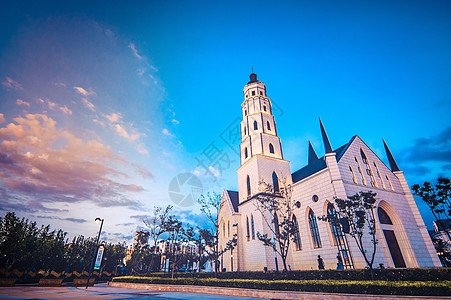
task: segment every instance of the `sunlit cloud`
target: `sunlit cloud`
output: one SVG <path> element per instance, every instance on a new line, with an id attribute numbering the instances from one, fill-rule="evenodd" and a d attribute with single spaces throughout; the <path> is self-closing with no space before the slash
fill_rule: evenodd
<path id="1" fill-rule="evenodd" d="M 5 120 L 4 115 L 3 113 L 0 113 L 0 124 L 4 123 L 5 121 L 6 123 L 6 118 Z"/>
<path id="2" fill-rule="evenodd" d="M 61 107 L 59 107 L 61 111 L 65 114 L 70 115 L 72 114 L 72 111 L 65 105 Z"/>
<path id="3" fill-rule="evenodd" d="M 49 100 L 50 99 L 45 99 L 39 98 L 38 101 L 42 104 L 46 105 L 49 108 L 53 110 L 57 107 L 57 104 Z"/>
<path id="4" fill-rule="evenodd" d="M 181 124 L 180 123 L 178 120 L 174 119 L 172 119 L 172 123 L 176 124 L 177 125 Z"/>
<path id="5" fill-rule="evenodd" d="M 83 140 L 67 130 L 57 128 L 55 120 L 43 114 L 28 114 L 24 117 L 13 118 L 14 122 L 8 124 L 0 129 L 0 178 L 3 184 L 0 188 L 0 207 L 15 209 L 22 206 L 22 210 L 49 210 L 43 205 L 47 202 L 65 202 L 92 201 L 100 206 L 121 206 L 138 207 L 140 203 L 125 196 L 124 192 L 138 192 L 144 189 L 136 185 L 124 185 L 115 180 L 124 175 L 114 169 L 114 165 L 128 163 L 122 158 L 118 157 L 111 152 L 110 148 L 95 140 Z M 36 199 L 41 201 L 35 204 Z"/>
<path id="6" fill-rule="evenodd" d="M 83 88 L 79 87 L 74 87 L 75 91 L 84 96 L 88 96 L 95 95 L 97 94 L 93 91 L 92 90 L 88 91 Z"/>
<path id="7" fill-rule="evenodd" d="M 6 77 L 6 80 L 1 84 L 8 90 L 23 90 L 23 88 L 21 84 L 8 77 Z"/>
<path id="8" fill-rule="evenodd" d="M 84 105 L 85 106 L 90 109 L 90 110 L 95 111 L 95 105 L 86 98 L 82 98 L 82 102 Z"/>
<path id="9" fill-rule="evenodd" d="M 143 58 L 142 56 L 138 54 L 138 51 L 135 46 L 134 43 L 130 43 L 128 46 L 132 51 L 135 57 L 141 60 Z"/>
<path id="10" fill-rule="evenodd" d="M 113 129 L 116 134 L 128 140 L 128 141 L 133 142 L 137 141 L 142 135 L 142 134 L 137 131 L 131 124 L 127 124 L 121 120 L 123 118 L 121 113 L 113 113 L 109 115 L 104 115 L 104 116 L 109 122 L 111 128 Z M 145 148 L 141 148 L 142 151 L 143 150 Z M 138 148 L 139 152 L 140 148 Z"/>
<path id="11" fill-rule="evenodd" d="M 21 99 L 17 99 L 16 102 L 16 104 L 20 106 L 20 105 L 24 105 L 25 106 L 30 107 L 30 103 L 22 100 Z"/>
<path id="12" fill-rule="evenodd" d="M 137 151 L 142 154 L 146 154 L 145 155 L 149 154 L 149 151 L 141 144 L 140 144 L 136 146 Z"/>
<path id="13" fill-rule="evenodd" d="M 163 134 L 170 137 L 175 137 L 175 135 L 171 134 L 168 129 L 164 128 L 162 131 Z"/>
<path id="14" fill-rule="evenodd" d="M 120 121 L 122 119 L 122 115 L 119 113 L 113 113 L 110 115 L 105 115 L 105 116 L 111 123 L 115 123 Z"/>

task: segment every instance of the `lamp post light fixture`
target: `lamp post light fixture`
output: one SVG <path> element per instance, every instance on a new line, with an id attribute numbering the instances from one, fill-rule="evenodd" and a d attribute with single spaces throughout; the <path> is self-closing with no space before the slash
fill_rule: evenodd
<path id="1" fill-rule="evenodd" d="M 95 220 L 96 222 L 99 221 L 101 222 L 99 231 L 96 239 L 94 251 L 90 267 L 89 272 L 88 278 L 86 286 L 86 290 L 88 288 L 89 282 L 91 276 L 93 265 L 95 260 L 98 247 L 98 244 L 101 233 L 104 220 L 97 217 Z"/>

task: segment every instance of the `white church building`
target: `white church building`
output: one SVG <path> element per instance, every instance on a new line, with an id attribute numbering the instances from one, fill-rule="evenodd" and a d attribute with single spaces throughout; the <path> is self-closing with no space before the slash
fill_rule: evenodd
<path id="1" fill-rule="evenodd" d="M 333 150 L 320 120 L 320 126 L 326 154 L 319 159 L 309 141 L 308 165 L 294 172 L 290 169 L 290 163 L 284 156 L 281 141 L 277 133 L 276 123 L 272 111 L 271 101 L 267 96 L 265 84 L 257 79 L 257 74 L 251 73 L 249 82 L 244 87 L 244 100 L 241 106 L 243 118 L 241 124 L 241 165 L 238 171 L 238 191 L 223 190 L 222 205 L 218 215 L 220 246 L 222 250 L 235 233 L 238 240 L 235 249 L 225 252 L 220 259 L 221 267 L 228 271 L 251 271 L 276 270 L 275 253 L 272 248 L 265 246 L 257 237 L 257 232 L 271 236 L 269 228 L 262 215 L 256 208 L 256 202 L 260 194 L 259 182 L 272 183 L 276 192 L 283 184 L 291 186 L 293 204 L 297 203 L 292 217 L 299 229 L 296 241 L 291 243 L 287 260 L 290 270 L 303 270 L 318 269 L 317 258 L 321 254 L 326 269 L 335 269 L 337 265 L 337 254 L 339 254 L 346 268 L 366 268 L 366 263 L 353 238 L 347 234 L 339 233 L 327 222 L 318 220 L 318 216 L 327 215 L 328 209 L 333 209 L 334 198 L 344 199 L 361 191 L 372 191 L 377 193 L 375 217 L 378 242 L 374 266 L 382 264 L 386 267 L 395 268 L 442 267 L 403 173 L 399 169 L 384 141 L 390 168 L 371 150 L 359 136 L 352 137 L 348 143 Z M 282 261 L 279 256 L 277 260 L 279 270 L 283 269 Z"/>

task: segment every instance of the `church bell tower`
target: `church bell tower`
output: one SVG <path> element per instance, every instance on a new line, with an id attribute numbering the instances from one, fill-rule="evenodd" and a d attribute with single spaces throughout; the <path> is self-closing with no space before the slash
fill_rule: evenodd
<path id="1" fill-rule="evenodd" d="M 243 90 L 244 96 L 244 100 L 241 106 L 243 118 L 241 124 L 241 142 L 240 146 L 241 162 L 241 166 L 238 170 L 239 190 L 239 201 L 241 203 L 254 196 L 260 192 L 259 182 L 272 183 L 275 191 L 284 184 L 291 184 L 291 174 L 289 162 L 284 160 L 282 148 L 280 139 L 277 134 L 276 124 L 272 111 L 271 100 L 267 97 L 265 84 L 257 79 L 257 74 L 253 73 L 250 76 L 250 80 L 245 86 Z"/>

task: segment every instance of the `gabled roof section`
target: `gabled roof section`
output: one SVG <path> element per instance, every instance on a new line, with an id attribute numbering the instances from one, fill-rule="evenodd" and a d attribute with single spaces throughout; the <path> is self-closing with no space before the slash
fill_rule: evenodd
<path id="1" fill-rule="evenodd" d="M 322 157 L 316 161 L 304 167 L 293 173 L 292 174 L 292 179 L 293 183 L 295 183 L 317 172 L 326 168 L 327 166 L 324 157 Z"/>
<path id="2" fill-rule="evenodd" d="M 238 211 L 239 195 L 237 191 L 232 191 L 226 190 L 226 192 L 230 201 L 232 205 L 233 209 L 233 210 L 236 214 Z"/>
<path id="3" fill-rule="evenodd" d="M 310 161 L 310 154 L 309 157 L 309 164 L 306 166 L 293 173 L 292 174 L 292 178 L 293 184 L 309 176 L 326 168 L 327 166 L 324 157 L 320 158 L 313 162 Z M 348 143 L 331 152 L 336 154 L 337 163 L 357 136 L 358 135 L 354 135 Z M 309 151 L 311 146 L 309 141 Z"/>

